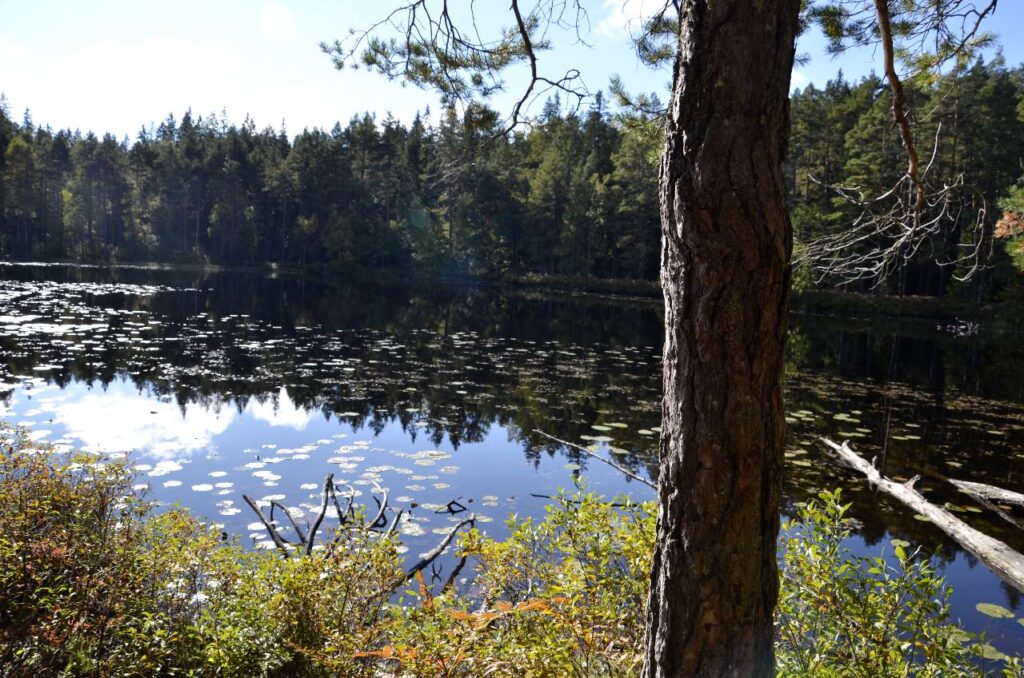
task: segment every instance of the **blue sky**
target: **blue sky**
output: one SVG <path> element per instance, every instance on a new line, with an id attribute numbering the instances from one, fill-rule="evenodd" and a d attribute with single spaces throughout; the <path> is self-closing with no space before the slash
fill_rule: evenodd
<path id="1" fill-rule="evenodd" d="M 0 88 L 16 118 L 28 107 L 37 123 L 133 136 L 142 126 L 188 109 L 201 114 L 224 111 L 237 123 L 249 114 L 259 127 L 286 125 L 291 134 L 305 127 L 328 127 L 366 110 L 408 121 L 427 105 L 437 108 L 435 95 L 363 72 L 336 71 L 317 45 L 346 35 L 350 28 L 364 27 L 397 2 L 341 0 L 180 0 L 175 2 L 32 0 L 0 0 Z M 560 74 L 569 64 L 578 65 L 590 90 L 605 89 L 610 76 L 618 72 L 631 90 L 663 91 L 670 76 L 638 66 L 628 38 L 636 17 L 655 5 L 651 0 L 592 0 L 589 4 L 589 47 L 571 44 L 570 34 L 552 34 L 556 49 L 541 55 L 541 67 Z M 798 49 L 812 58 L 794 72 L 793 85 L 822 84 L 840 68 L 853 79 L 877 69 L 879 54 L 867 48 L 834 60 L 823 53 L 821 36 L 814 30 L 801 38 Z M 1024 62 L 1024 43 L 1012 37 L 1024 28 L 1024 1 L 1003 2 L 987 27 L 998 34 L 1008 63 Z M 482 0 L 486 20 L 507 14 L 505 1 Z M 509 98 L 494 101 L 500 108 Z"/>

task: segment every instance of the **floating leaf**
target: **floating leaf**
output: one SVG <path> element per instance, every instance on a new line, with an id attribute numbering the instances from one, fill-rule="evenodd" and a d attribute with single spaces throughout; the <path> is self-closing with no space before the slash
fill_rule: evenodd
<path id="1" fill-rule="evenodd" d="M 1014 612 L 1000 605 L 991 603 L 978 603 L 975 608 L 983 614 L 995 618 L 1014 618 L 1015 616 Z"/>

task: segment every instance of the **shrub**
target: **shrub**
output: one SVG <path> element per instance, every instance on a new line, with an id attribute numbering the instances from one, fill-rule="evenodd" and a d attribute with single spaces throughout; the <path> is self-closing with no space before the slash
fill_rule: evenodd
<path id="1" fill-rule="evenodd" d="M 559 495 L 541 520 L 510 521 L 511 535 L 500 543 L 474 530 L 462 537 L 458 555 L 473 562 L 475 572 L 461 592 L 456 581 L 431 589 L 420 576 L 404 594 L 396 593 L 405 580 L 395 539 L 350 524 L 329 535 L 326 548 L 310 557 L 285 559 L 275 552 L 248 552 L 180 509 L 157 514 L 131 490 L 131 476 L 124 464 L 91 456 L 55 454 L 28 441 L 20 432 L 7 431 L 0 454 L 0 674 L 100 676 L 183 675 L 260 676 L 631 676 L 640 671 L 649 560 L 654 538 L 653 504 L 609 503 L 586 491 Z M 779 674 L 807 676 L 971 676 L 994 669 L 1016 675 L 1017 661 L 992 661 L 995 651 L 956 627 L 949 619 L 948 588 L 923 555 L 894 546 L 894 560 L 853 556 L 844 545 L 851 530 L 839 492 L 825 492 L 785 526 L 781 542 L 782 586 L 777 622 Z"/>

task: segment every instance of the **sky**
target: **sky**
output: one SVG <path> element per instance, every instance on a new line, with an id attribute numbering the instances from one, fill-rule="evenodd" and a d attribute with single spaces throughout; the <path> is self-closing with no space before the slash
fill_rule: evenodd
<path id="1" fill-rule="evenodd" d="M 408 122 L 425 107 L 438 108 L 436 95 L 363 71 L 337 71 L 318 44 L 347 36 L 349 30 L 369 26 L 398 0 L 178 0 L 173 3 L 119 0 L 0 0 L 0 88 L 15 119 L 29 108 L 34 123 L 133 138 L 141 128 L 191 109 L 195 115 L 223 114 L 236 124 L 250 116 L 258 128 L 285 126 L 290 135 L 311 127 L 329 128 L 366 111 Z M 578 66 L 589 90 L 606 89 L 611 75 L 619 74 L 631 91 L 666 92 L 669 74 L 638 65 L 629 38 L 637 17 L 651 11 L 655 0 L 591 0 L 585 4 L 589 15 L 588 45 L 574 44 L 573 35 L 556 32 L 550 36 L 555 48 L 540 55 L 540 68 L 558 76 L 569 66 Z M 874 49 L 859 49 L 836 60 L 825 54 L 821 34 L 815 29 L 802 36 L 797 51 L 811 58 L 793 71 L 792 86 L 822 85 L 841 68 L 849 79 L 856 79 L 878 68 L 880 54 Z M 1008 63 L 1024 63 L 1024 41 L 1014 39 L 1024 28 L 1024 1 L 1002 2 L 987 28 L 997 34 Z M 485 23 L 508 19 L 507 3 L 501 0 L 477 0 Z M 501 110 L 507 110 L 518 78 L 512 77 L 508 93 L 492 103 Z"/>

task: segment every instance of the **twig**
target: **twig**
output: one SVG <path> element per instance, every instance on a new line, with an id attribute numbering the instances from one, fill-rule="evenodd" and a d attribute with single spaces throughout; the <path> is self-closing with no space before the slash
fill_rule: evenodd
<path id="1" fill-rule="evenodd" d="M 285 506 L 274 500 L 271 500 L 271 521 L 273 521 L 273 510 L 275 507 L 280 509 L 281 512 L 285 514 L 296 532 L 299 540 L 300 545 L 304 546 L 306 542 L 306 537 L 303 531 L 295 519 L 290 513 Z"/>
<path id="2" fill-rule="evenodd" d="M 279 551 L 286 557 L 291 557 L 286 544 L 271 523 L 265 517 L 262 511 L 250 496 L 243 494 L 243 498 L 257 515 L 269 534 Z"/>
<path id="3" fill-rule="evenodd" d="M 422 557 L 419 561 L 406 571 L 405 575 L 402 581 L 408 581 L 417 573 L 429 566 L 435 559 L 445 552 L 458 531 L 463 527 L 467 525 L 471 526 L 475 524 L 476 517 L 474 513 L 468 518 L 463 520 L 454 526 L 436 546 L 429 552 Z"/>
<path id="4" fill-rule="evenodd" d="M 333 483 L 333 473 L 328 473 L 325 478 L 324 482 L 321 507 L 317 516 L 309 532 L 308 538 L 305 542 L 305 547 L 304 552 L 307 556 L 311 554 L 317 532 L 326 514 L 328 507 L 328 503 Z"/>
<path id="5" fill-rule="evenodd" d="M 622 466 L 612 461 L 601 456 L 586 448 L 567 441 L 562 440 L 538 429 L 534 429 L 534 432 L 562 445 L 576 449 L 602 462 L 619 471 L 625 475 L 653 489 L 657 489 L 655 484 L 645 479 Z"/>

